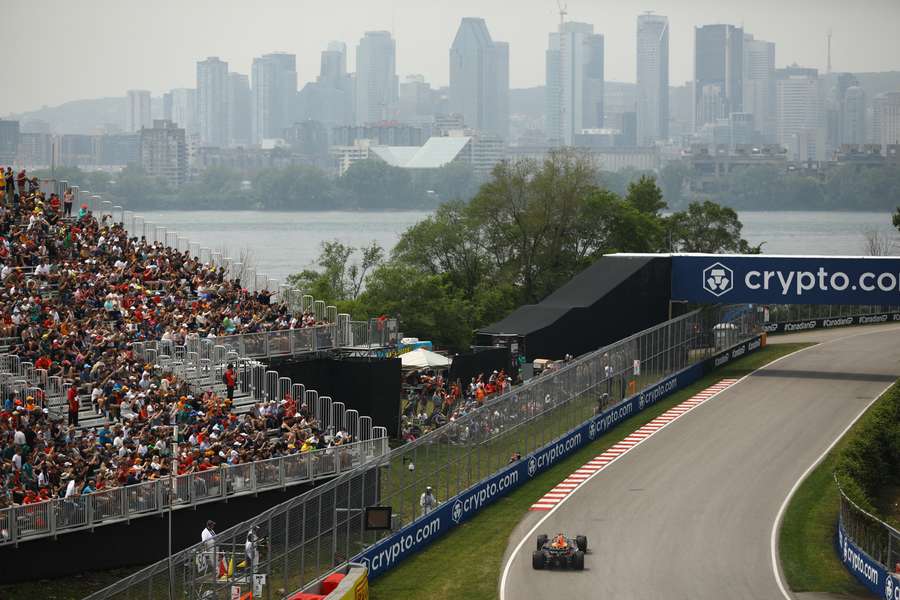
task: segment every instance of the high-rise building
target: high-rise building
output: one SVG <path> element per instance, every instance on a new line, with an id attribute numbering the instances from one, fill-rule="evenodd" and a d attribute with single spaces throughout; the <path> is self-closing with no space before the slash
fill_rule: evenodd
<path id="1" fill-rule="evenodd" d="M 198 133 L 199 127 L 197 116 L 197 95 L 195 89 L 187 88 L 177 88 L 163 95 L 163 114 L 164 120 L 169 120 L 185 130 L 188 136 Z"/>
<path id="2" fill-rule="evenodd" d="M 127 90 L 126 132 L 139 132 L 142 128 L 151 126 L 151 107 L 150 92 L 146 90 Z"/>
<path id="3" fill-rule="evenodd" d="M 842 110 L 841 129 L 841 136 L 842 144 L 849 144 L 862 145 L 866 143 L 867 134 L 866 121 L 866 95 L 863 89 L 857 86 L 851 86 L 845 91 Z"/>
<path id="4" fill-rule="evenodd" d="M 724 24 L 714 24 L 695 28 L 694 126 L 695 130 L 707 123 L 715 123 L 718 119 L 727 118 L 731 112 L 743 112 L 743 32 L 742 28 Z"/>
<path id="5" fill-rule="evenodd" d="M 657 140 L 666 140 L 669 136 L 669 29 L 668 18 L 660 15 L 644 14 L 637 17 L 637 137 L 639 145 L 650 145 Z"/>
<path id="6" fill-rule="evenodd" d="M 396 73 L 396 44 L 388 31 L 368 31 L 357 45 L 356 98 L 355 123 L 361 125 L 388 120 L 394 112 L 398 98 L 398 79 Z"/>
<path id="7" fill-rule="evenodd" d="M 755 39 L 751 34 L 744 34 L 743 49 L 743 112 L 753 115 L 754 126 L 767 142 L 774 141 L 776 132 L 775 117 L 775 43 Z"/>
<path id="8" fill-rule="evenodd" d="M 197 109 L 200 143 L 207 146 L 222 147 L 226 146 L 228 141 L 228 117 L 227 100 L 228 64 L 217 57 L 211 57 L 197 63 Z"/>
<path id="9" fill-rule="evenodd" d="M 573 145 L 577 134 L 586 129 L 597 129 L 603 127 L 604 111 L 604 37 L 599 34 L 594 34 L 592 25 L 578 22 L 565 22 L 560 24 L 559 32 L 549 34 L 549 46 L 546 57 L 547 134 L 551 144 Z"/>
<path id="10" fill-rule="evenodd" d="M 15 160 L 18 153 L 19 140 L 20 136 L 20 126 L 19 121 L 5 120 L 0 119 L 0 165 L 12 165 Z"/>
<path id="11" fill-rule="evenodd" d="M 344 80 L 347 76 L 346 59 L 346 44 L 338 41 L 331 41 L 321 54 L 320 71 L 317 82 L 328 87 L 337 88 L 342 88 L 345 84 Z"/>
<path id="12" fill-rule="evenodd" d="M 895 145 L 900 144 L 900 92 L 889 92 L 877 95 L 873 100 L 873 126 L 875 138 L 875 143 L 881 144 L 886 152 L 889 145 Z"/>
<path id="13" fill-rule="evenodd" d="M 509 50 L 507 42 L 493 42 L 483 18 L 463 18 L 450 50 L 450 89 L 449 106 L 450 112 L 462 115 L 466 126 L 475 130 L 493 134 L 504 140 L 508 139 L 509 123 Z"/>
<path id="14" fill-rule="evenodd" d="M 294 106 L 297 94 L 296 55 L 282 53 L 272 53 L 254 59 L 252 69 L 252 142 L 259 145 L 264 139 L 283 138 L 285 129 L 294 121 Z"/>
<path id="15" fill-rule="evenodd" d="M 152 128 L 141 129 L 140 140 L 140 152 L 141 166 L 146 174 L 165 180 L 168 184 L 178 187 L 187 180 L 188 164 L 185 130 L 166 120 L 154 120 Z"/>
<path id="16" fill-rule="evenodd" d="M 326 131 L 336 126 L 353 124 L 353 81 L 346 69 L 346 45 L 342 42 L 330 42 L 321 55 L 320 72 L 315 82 L 308 82 L 298 95 L 297 120 L 302 121 L 310 120 L 320 122 Z"/>
<path id="17" fill-rule="evenodd" d="M 408 75 L 405 80 L 399 87 L 399 98 L 398 117 L 404 122 L 417 122 L 432 119 L 434 111 L 434 96 L 432 88 L 425 80 L 424 75 Z"/>
<path id="18" fill-rule="evenodd" d="M 797 161 L 824 161 L 827 155 L 825 127 L 823 109 L 824 98 L 817 69 L 791 67 L 776 70 L 776 102 L 777 142 L 788 150 L 788 158 Z"/>
<path id="19" fill-rule="evenodd" d="M 247 75 L 231 72 L 228 76 L 228 96 L 227 100 L 228 146 L 247 146 L 251 144 L 251 93 L 249 79 Z"/>

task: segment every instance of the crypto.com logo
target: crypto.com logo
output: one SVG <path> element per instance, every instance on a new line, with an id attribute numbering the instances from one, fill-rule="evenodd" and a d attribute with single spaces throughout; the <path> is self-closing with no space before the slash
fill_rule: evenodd
<path id="1" fill-rule="evenodd" d="M 703 270 L 703 289 L 718 297 L 732 290 L 733 288 L 733 271 L 719 262 L 709 266 Z"/>

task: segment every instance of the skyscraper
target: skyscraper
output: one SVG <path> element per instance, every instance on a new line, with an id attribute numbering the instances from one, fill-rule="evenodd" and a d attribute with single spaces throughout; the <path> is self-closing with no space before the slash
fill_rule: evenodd
<path id="1" fill-rule="evenodd" d="M 841 140 L 843 144 L 849 144 L 862 145 L 866 143 L 866 96 L 864 90 L 857 86 L 851 86 L 845 91 L 842 110 L 841 127 Z"/>
<path id="2" fill-rule="evenodd" d="M 900 144 L 900 92 L 889 92 L 877 95 L 873 100 L 873 123 L 875 142 L 881 144 L 885 152 L 888 145 Z"/>
<path id="3" fill-rule="evenodd" d="M 233 72 L 228 73 L 227 122 L 228 129 L 227 142 L 229 146 L 246 146 L 251 144 L 251 90 L 248 76 Z"/>
<path id="4" fill-rule="evenodd" d="M 731 112 L 743 112 L 743 32 L 742 28 L 724 24 L 715 24 L 695 28 L 694 126 L 695 130 L 707 123 L 715 123 L 717 119 L 727 118 Z"/>
<path id="5" fill-rule="evenodd" d="M 317 79 L 318 83 L 334 88 L 339 88 L 344 85 L 344 81 L 347 76 L 346 59 L 346 44 L 333 40 L 321 54 L 320 73 Z"/>
<path id="6" fill-rule="evenodd" d="M 804 162 L 826 160 L 826 135 L 823 110 L 823 96 L 817 69 L 804 68 L 792 66 L 787 68 L 776 70 L 776 98 L 777 142 L 788 150 L 788 157 L 792 160 Z"/>
<path id="7" fill-rule="evenodd" d="M 284 130 L 294 121 L 294 107 L 297 91 L 296 55 L 281 53 L 270 53 L 254 59 L 252 67 L 252 140 L 255 145 L 268 138 L 284 138 Z"/>
<path id="8" fill-rule="evenodd" d="M 651 145 L 654 141 L 667 139 L 669 130 L 669 34 L 668 18 L 660 15 L 645 14 L 637 17 L 637 25 L 637 140 L 639 145 Z"/>
<path id="9" fill-rule="evenodd" d="M 392 114 L 398 100 L 398 79 L 396 73 L 396 45 L 388 31 L 368 31 L 357 45 L 356 99 L 355 122 L 359 125 L 387 120 Z"/>
<path id="10" fill-rule="evenodd" d="M 185 130 L 187 136 L 196 135 L 199 129 L 197 117 L 197 97 L 195 89 L 187 88 L 178 88 L 172 90 L 164 95 L 163 99 L 164 109 L 164 120 L 169 120 Z"/>
<path id="11" fill-rule="evenodd" d="M 775 47 L 774 43 L 754 39 L 753 35 L 745 34 L 743 44 L 743 111 L 752 114 L 755 128 L 768 143 L 774 141 L 776 132 L 775 117 Z"/>
<path id="12" fill-rule="evenodd" d="M 585 129 L 595 129 L 603 126 L 604 96 L 604 40 L 602 35 L 593 33 L 593 26 L 586 23 L 566 22 L 560 24 L 559 32 L 549 34 L 549 47 L 547 53 L 547 132 L 552 144 L 572 145 L 576 135 Z"/>
<path id="13" fill-rule="evenodd" d="M 466 126 L 480 131 L 492 133 L 505 140 L 508 136 L 509 126 L 509 50 L 507 42 L 493 42 L 483 19 L 479 18 L 463 18 L 449 52 L 450 64 L 450 112 L 462 114 Z"/>
<path id="14" fill-rule="evenodd" d="M 327 49 L 321 52 L 320 72 L 316 80 L 305 85 L 298 96 L 298 108 L 297 121 L 319 121 L 327 132 L 334 126 L 349 125 L 353 123 L 353 81 L 346 69 L 346 45 L 342 42 L 329 42 Z"/>
<path id="15" fill-rule="evenodd" d="M 157 177 L 177 187 L 186 182 L 188 162 L 185 135 L 185 130 L 166 120 L 154 120 L 152 128 L 143 128 L 140 134 L 140 149 L 141 165 L 145 173 L 152 177 Z"/>
<path id="16" fill-rule="evenodd" d="M 197 108 L 200 139 L 201 143 L 208 146 L 223 147 L 227 145 L 228 128 L 227 117 L 227 82 L 228 64 L 217 57 L 211 57 L 197 63 Z"/>
<path id="17" fill-rule="evenodd" d="M 151 115 L 151 107 L 150 92 L 146 90 L 127 90 L 126 132 L 138 132 L 143 128 L 152 126 Z"/>

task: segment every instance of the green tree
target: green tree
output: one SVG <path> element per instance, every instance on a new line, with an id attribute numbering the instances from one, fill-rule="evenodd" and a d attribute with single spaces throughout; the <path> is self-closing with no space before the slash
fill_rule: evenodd
<path id="1" fill-rule="evenodd" d="M 892 218 L 892 222 L 896 229 L 897 228 L 899 232 L 900 230 L 900 206 L 898 206 Z"/>
<path id="2" fill-rule="evenodd" d="M 354 248 L 347 246 L 336 240 L 323 242 L 317 264 L 321 270 L 307 269 L 289 277 L 288 281 L 291 285 L 311 294 L 316 298 L 331 303 L 343 301 L 353 301 L 358 298 L 369 273 L 384 261 L 384 250 L 375 242 L 366 247 Z M 352 260 L 356 254 L 360 255 L 358 260 Z"/>
<path id="3" fill-rule="evenodd" d="M 688 210 L 675 213 L 667 219 L 671 250 L 679 252 L 710 253 L 760 253 L 761 246 L 752 247 L 741 236 L 742 226 L 735 211 L 731 208 L 722 206 L 710 201 L 699 202 L 689 204 Z"/>
<path id="4" fill-rule="evenodd" d="M 379 160 L 362 160 L 353 163 L 347 171 L 337 181 L 338 187 L 345 191 L 353 207 L 377 210 L 387 208 L 409 208 L 421 206 L 425 203 L 424 198 L 414 193 L 411 174 L 408 170 L 389 165 Z"/>
<path id="5" fill-rule="evenodd" d="M 657 185 L 655 178 L 651 176 L 642 175 L 638 180 L 628 184 L 628 192 L 625 199 L 627 203 L 643 214 L 657 215 L 668 206 L 663 199 L 662 191 Z"/>
<path id="6" fill-rule="evenodd" d="M 685 204 L 684 190 L 686 183 L 690 178 L 692 174 L 691 168 L 683 161 L 669 161 L 660 169 L 658 181 L 669 208 L 676 209 L 682 208 Z"/>

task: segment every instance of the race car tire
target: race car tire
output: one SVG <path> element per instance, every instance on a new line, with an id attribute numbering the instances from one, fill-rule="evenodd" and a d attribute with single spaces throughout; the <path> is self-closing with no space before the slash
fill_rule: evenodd
<path id="1" fill-rule="evenodd" d="M 533 569 L 540 570 L 544 568 L 545 564 L 545 558 L 542 552 L 538 551 L 533 551 L 532 563 Z"/>
<path id="2" fill-rule="evenodd" d="M 581 535 L 576 537 L 576 545 L 578 549 L 582 552 L 586 552 L 588 547 L 587 539 L 586 536 Z"/>
<path id="3" fill-rule="evenodd" d="M 538 550 L 542 550 L 544 545 L 545 544 L 546 544 L 549 538 L 546 534 L 540 534 L 537 538 L 536 549 Z"/>
<path id="4" fill-rule="evenodd" d="M 584 569 L 584 552 L 580 550 L 575 552 L 572 561 L 572 569 L 580 571 Z"/>

